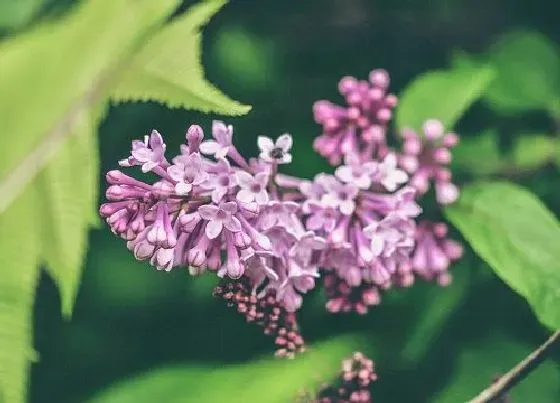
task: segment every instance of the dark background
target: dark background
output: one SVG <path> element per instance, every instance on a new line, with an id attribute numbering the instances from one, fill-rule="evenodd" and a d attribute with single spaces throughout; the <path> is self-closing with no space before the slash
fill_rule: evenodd
<path id="1" fill-rule="evenodd" d="M 283 1 L 274 0 L 231 0 L 205 29 L 203 62 L 208 79 L 232 98 L 254 106 L 247 116 L 225 120 L 235 125 L 235 141 L 244 153 L 256 154 L 255 136 L 262 134 L 274 137 L 286 131 L 294 134 L 294 163 L 286 170 L 305 177 L 330 168 L 311 149 L 312 140 L 321 130 L 312 120 L 311 106 L 315 100 L 323 98 L 339 101 L 335 84 L 345 74 L 365 77 L 371 69 L 381 67 L 391 72 L 391 88 L 397 95 L 415 76 L 428 70 L 447 67 L 453 50 L 462 49 L 475 54 L 483 52 L 504 33 L 519 27 L 535 29 L 557 43 L 560 35 L 555 1 L 487 0 L 405 0 L 401 1 L 359 0 Z M 162 273 L 134 260 L 123 243 L 104 228 L 92 231 L 83 280 L 72 321 L 61 320 L 58 293 L 52 281 L 44 274 L 38 291 L 35 321 L 35 345 L 41 360 L 33 367 L 31 401 L 35 403 L 71 403 L 84 401 L 92 394 L 116 381 L 165 364 L 192 361 L 211 363 L 243 362 L 272 351 L 272 343 L 255 327 L 244 323 L 243 319 L 211 297 L 213 278 L 190 278 L 184 270 Z M 412 365 L 400 359 L 401 348 L 436 293 L 462 292 L 455 285 L 441 290 L 431 284 L 417 284 L 413 289 L 388 293 L 381 305 L 364 317 L 325 315 L 321 291 L 315 291 L 307 298 L 301 313 L 302 330 L 309 343 L 342 333 L 357 331 L 365 333 L 381 379 L 374 387 L 375 402 L 426 402 L 451 379 L 459 352 L 491 335 L 505 334 L 532 347 L 542 342 L 548 332 L 539 325 L 525 302 L 491 274 L 487 268 L 468 253 L 465 259 L 451 271 L 467 273 L 468 291 L 445 321 L 440 333 L 430 340 L 426 354 Z M 198 123 L 208 129 L 214 116 L 167 108 L 150 103 L 113 106 L 100 130 L 102 172 L 115 168 L 117 160 L 127 155 L 130 142 L 156 128 L 165 136 L 170 151 L 179 145 L 189 124 Z M 461 135 L 475 135 L 489 125 L 497 126 L 506 147 L 509 129 L 549 130 L 551 124 L 545 114 L 533 113 L 504 118 L 481 105 L 475 105 L 457 127 Z M 520 181 L 534 190 L 557 215 L 560 211 L 560 190 L 557 171 L 546 169 Z M 63 12 L 69 1 L 49 3 L 44 13 Z M 505 370 L 523 357 L 514 356 Z M 101 194 L 106 188 L 100 175 Z"/>

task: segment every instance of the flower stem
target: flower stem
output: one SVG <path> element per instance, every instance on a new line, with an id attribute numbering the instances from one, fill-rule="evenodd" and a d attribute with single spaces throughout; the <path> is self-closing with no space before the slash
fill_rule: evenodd
<path id="1" fill-rule="evenodd" d="M 525 378 L 545 360 L 549 355 L 556 343 L 560 342 L 560 330 L 554 333 L 550 338 L 508 372 L 470 401 L 467 403 L 484 403 L 491 402 L 500 397 L 501 397 Z"/>

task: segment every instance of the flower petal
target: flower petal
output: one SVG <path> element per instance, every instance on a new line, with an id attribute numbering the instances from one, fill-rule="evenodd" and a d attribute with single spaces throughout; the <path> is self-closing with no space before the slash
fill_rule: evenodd
<path id="1" fill-rule="evenodd" d="M 269 178 L 269 174 L 266 172 L 260 172 L 256 174 L 254 178 L 254 181 L 264 187 L 267 185 Z"/>
<path id="2" fill-rule="evenodd" d="M 274 148 L 274 144 L 272 140 L 268 137 L 264 136 L 259 136 L 257 140 L 257 143 L 259 148 L 263 153 L 267 153 Z"/>
<path id="3" fill-rule="evenodd" d="M 229 202 L 221 203 L 219 208 L 231 214 L 233 214 L 237 212 L 238 207 L 236 202 L 232 201 Z"/>
<path id="4" fill-rule="evenodd" d="M 206 220 L 211 220 L 215 219 L 219 209 L 216 205 L 210 204 L 206 204 L 208 205 L 199 206 L 198 211 L 201 217 L 202 218 Z"/>
<path id="5" fill-rule="evenodd" d="M 220 234 L 223 228 L 223 225 L 221 221 L 213 220 L 215 221 L 209 221 L 206 227 L 205 231 L 206 235 L 209 239 L 213 239 L 217 238 Z"/>
<path id="6" fill-rule="evenodd" d="M 293 143 L 292 137 L 291 135 L 286 133 L 278 137 L 276 141 L 276 147 L 280 147 L 286 154 L 291 148 Z"/>
<path id="7" fill-rule="evenodd" d="M 353 212 L 355 208 L 355 204 L 353 200 L 346 200 L 342 202 L 341 202 L 339 207 L 341 212 L 345 215 L 351 215 Z"/>
<path id="8" fill-rule="evenodd" d="M 243 188 L 249 188 L 253 183 L 253 177 L 248 173 L 244 171 L 237 171 L 235 175 L 236 180 L 238 185 L 242 187 Z"/>
<path id="9" fill-rule="evenodd" d="M 192 189 L 192 185 L 188 183 L 182 182 L 178 182 L 175 186 L 175 192 L 179 195 L 185 195 L 189 193 Z"/>
<path id="10" fill-rule="evenodd" d="M 237 232 L 241 231 L 241 224 L 239 220 L 236 217 L 232 216 L 230 220 L 224 222 L 224 226 L 229 230 L 232 232 Z"/>
<path id="11" fill-rule="evenodd" d="M 229 151 L 230 147 L 228 146 L 224 147 L 222 146 L 216 151 L 215 156 L 217 158 L 225 158 L 227 155 Z"/>
<path id="12" fill-rule="evenodd" d="M 207 140 L 207 141 L 202 142 L 199 148 L 202 153 L 207 154 L 214 154 L 222 147 L 215 141 L 211 140 Z"/>
<path id="13" fill-rule="evenodd" d="M 263 189 L 255 195 L 255 200 L 258 204 L 263 205 L 269 202 L 269 196 L 266 190 Z"/>
<path id="14" fill-rule="evenodd" d="M 236 197 L 237 200 L 244 203 L 250 203 L 254 201 L 254 193 L 246 189 L 241 189 L 238 193 Z"/>

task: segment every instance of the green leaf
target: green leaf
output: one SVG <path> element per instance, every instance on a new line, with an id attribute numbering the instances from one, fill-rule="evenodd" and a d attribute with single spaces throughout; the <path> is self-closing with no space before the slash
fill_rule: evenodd
<path id="1" fill-rule="evenodd" d="M 434 71 L 426 73 L 418 77 L 406 88 L 401 96 L 399 106 L 396 112 L 396 124 L 398 129 L 409 128 L 420 130 L 425 120 L 430 119 L 440 119 L 447 129 L 452 129 L 464 113 L 476 100 L 480 98 L 494 77 L 494 71 L 486 65 L 479 67 L 464 67 L 443 71 Z"/>
<path id="2" fill-rule="evenodd" d="M 0 0 L 0 29 L 12 30 L 20 28 L 29 23 L 36 15 L 45 1 L 46 0 Z"/>
<path id="3" fill-rule="evenodd" d="M 93 212 L 97 210 L 97 179 L 99 174 L 98 151 L 92 141 L 96 137 L 98 122 L 92 112 L 84 116 L 79 124 L 73 129 L 71 136 L 39 175 L 37 179 L 42 186 L 43 202 L 43 224 L 42 256 L 45 260 L 48 271 L 55 281 L 61 294 L 62 313 L 67 317 L 71 316 L 72 310 L 79 286 L 83 261 L 87 248 L 89 226 L 92 221 Z"/>
<path id="4" fill-rule="evenodd" d="M 505 335 L 498 334 L 466 348 L 460 352 L 452 377 L 445 388 L 431 401 L 435 403 L 465 402 L 473 398 L 484 389 L 491 385 L 494 378 L 507 372 L 530 353 L 536 346 L 532 347 L 516 341 Z M 560 368 L 551 361 L 546 361 L 508 393 L 512 402 L 520 402 L 556 403 L 560 394 Z"/>
<path id="5" fill-rule="evenodd" d="M 26 401 L 28 372 L 34 356 L 32 327 L 33 319 L 33 302 L 39 270 L 36 266 L 39 262 L 40 242 L 37 221 L 40 214 L 40 200 L 33 189 L 28 188 L 9 209 L 0 216 L 0 267 L 2 271 L 0 278 L 0 401 L 4 403 L 22 403 Z"/>
<path id="6" fill-rule="evenodd" d="M 263 401 L 264 398 L 267 403 L 277 403 L 292 402 L 297 394 L 304 388 L 313 390 L 323 381 L 327 381 L 338 374 L 342 359 L 351 354 L 358 342 L 353 338 L 345 337 L 335 339 L 312 347 L 309 351 L 293 360 L 268 359 L 243 365 L 229 366 L 181 366 L 156 370 L 113 386 L 92 399 L 89 403 L 135 403 L 141 401 L 164 401 L 168 403 L 210 403 L 226 401 L 230 403 L 242 403 Z"/>
<path id="7" fill-rule="evenodd" d="M 498 136 L 496 131 L 492 130 L 488 130 L 483 133 L 475 137 L 463 137 L 458 145 L 453 151 L 453 157 L 452 166 L 456 169 L 458 169 L 478 175 L 485 175 L 494 173 L 498 171 L 504 166 L 505 162 L 501 157 L 498 145 Z"/>
<path id="8" fill-rule="evenodd" d="M 163 103 L 170 107 L 180 107 L 188 109 L 195 109 L 205 112 L 215 112 L 227 115 L 242 115 L 249 111 L 250 107 L 239 103 L 228 98 L 205 80 L 200 60 L 201 56 L 201 38 L 200 29 L 226 2 L 226 0 L 207 0 L 194 6 L 186 13 L 173 20 L 152 38 L 138 53 L 120 81 L 112 93 L 112 98 L 116 101 L 155 101 Z"/>
<path id="9" fill-rule="evenodd" d="M 488 54 L 489 62 L 495 69 L 497 74 L 485 95 L 485 99 L 491 106 L 504 113 L 514 113 L 527 110 L 538 109 L 549 110 L 560 96 L 560 55 L 554 44 L 544 36 L 536 32 L 522 31 L 515 31 L 506 35 L 490 49 Z"/>
<path id="10" fill-rule="evenodd" d="M 504 182 L 488 182 L 475 184 L 465 188 L 458 203 L 446 209 L 446 214 L 450 221 L 458 228 L 477 254 L 488 263 L 501 279 L 528 301 L 536 315 L 543 324 L 553 329 L 560 329 L 560 249 L 557 244 L 560 237 L 560 225 L 552 213 L 530 192 L 519 186 Z"/>
<path id="11" fill-rule="evenodd" d="M 150 1 L 146 0 L 91 0 L 83 3 L 62 20 L 42 25 L 10 40 L 0 44 L 0 112 L 4 132 L 10 136 L 0 136 L 0 212 L 5 209 L 37 174 L 64 142 L 69 131 L 80 122 L 83 113 L 102 98 L 120 68 L 120 63 L 133 52 L 140 42 L 173 11 L 177 4 L 177 0 Z"/>
<path id="12" fill-rule="evenodd" d="M 535 134 L 537 135 L 525 135 L 517 137 L 511 155 L 512 163 L 517 167 L 527 169 L 537 168 L 548 162 L 552 161 L 554 157 L 560 150 L 558 139 L 549 136 Z"/>
<path id="13" fill-rule="evenodd" d="M 453 281 L 451 285 L 443 289 L 435 288 L 431 289 L 423 300 L 424 304 L 420 318 L 414 326 L 402 350 L 401 354 L 405 361 L 412 363 L 417 363 L 422 359 L 430 346 L 431 346 L 446 322 L 453 314 L 457 310 L 467 293 L 471 284 L 469 272 L 471 268 L 463 264 L 454 266 L 452 270 L 453 277 Z"/>

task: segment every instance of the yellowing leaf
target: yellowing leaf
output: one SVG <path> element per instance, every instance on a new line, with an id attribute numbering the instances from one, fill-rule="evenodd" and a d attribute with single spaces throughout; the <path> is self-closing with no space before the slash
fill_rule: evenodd
<path id="1" fill-rule="evenodd" d="M 39 231 L 37 220 L 41 213 L 41 204 L 37 203 L 38 199 L 34 189 L 28 188 L 8 210 L 0 216 L 0 374 L 0 401 L 4 403 L 22 403 L 26 401 L 28 372 L 34 355 L 32 343 L 33 339 L 32 325 L 33 321 L 33 304 L 39 269 L 37 265 L 39 261 L 40 246 Z"/>
<path id="2" fill-rule="evenodd" d="M 200 30 L 202 25 L 225 4 L 226 0 L 207 0 L 193 7 L 186 13 L 173 20 L 152 38 L 139 52 L 112 93 L 112 98 L 116 101 L 155 101 L 163 103 L 170 107 L 180 107 L 188 109 L 195 109 L 205 112 L 215 112 L 227 115 L 239 115 L 247 113 L 251 108 L 228 98 L 205 80 L 200 60 L 201 54 L 201 37 Z"/>

